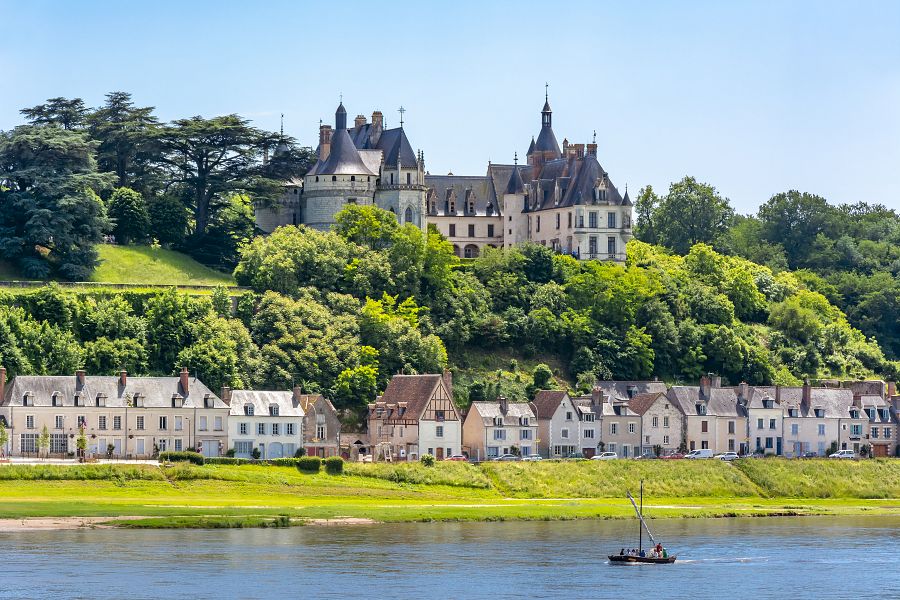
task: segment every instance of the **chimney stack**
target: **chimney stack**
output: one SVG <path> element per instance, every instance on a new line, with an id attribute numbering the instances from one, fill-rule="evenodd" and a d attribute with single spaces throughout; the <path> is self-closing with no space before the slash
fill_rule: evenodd
<path id="1" fill-rule="evenodd" d="M 180 374 L 180 381 L 181 393 L 183 397 L 187 397 L 189 394 L 189 372 L 186 367 L 182 367 Z"/>
<path id="2" fill-rule="evenodd" d="M 586 152 L 588 156 L 592 156 L 596 157 L 597 155 L 597 144 L 595 143 L 588 143 L 586 146 L 587 149 Z"/>
<path id="3" fill-rule="evenodd" d="M 807 405 L 808 408 L 811 403 L 811 385 L 808 377 L 804 382 L 802 390 L 802 402 Z"/>
<path id="4" fill-rule="evenodd" d="M 332 127 L 329 125 L 320 125 L 319 148 L 319 159 L 323 161 L 327 159 L 330 153 L 330 149 L 332 136 Z"/>
<path id="5" fill-rule="evenodd" d="M 355 117 L 354 124 L 355 128 L 359 128 L 365 125 L 366 123 L 366 118 L 365 116 L 360 114 Z"/>
<path id="6" fill-rule="evenodd" d="M 893 381 L 889 381 L 887 384 L 887 397 L 890 398 L 896 395 L 896 383 Z M 0 398 L 2 398 L 2 394 L 0 394 Z"/>
<path id="7" fill-rule="evenodd" d="M 231 398 L 231 388 L 228 386 L 222 386 L 221 391 L 220 398 L 225 404 L 230 406 Z"/>
<path id="8" fill-rule="evenodd" d="M 712 383 L 710 375 L 703 375 L 700 379 L 700 398 L 703 400 L 709 400 L 711 391 Z"/>
<path id="9" fill-rule="evenodd" d="M 443 371 L 442 378 L 444 384 L 448 392 L 452 396 L 453 391 L 452 382 L 452 374 L 446 367 Z"/>
<path id="10" fill-rule="evenodd" d="M 75 371 L 76 379 L 76 388 L 79 389 L 83 388 L 85 384 L 86 370 L 80 369 Z"/>
<path id="11" fill-rule="evenodd" d="M 293 398 L 295 402 L 299 402 L 302 395 L 302 390 L 300 386 L 294 386 L 293 389 Z"/>
<path id="12" fill-rule="evenodd" d="M 603 394 L 602 389 L 598 386 L 592 387 L 591 395 L 591 399 L 592 405 L 597 406 L 602 405 L 603 399 Z"/>
<path id="13" fill-rule="evenodd" d="M 749 385 L 745 382 L 741 382 L 738 387 L 738 392 L 742 400 L 746 401 L 749 393 Z"/>
<path id="14" fill-rule="evenodd" d="M 383 117 L 383 113 L 380 111 L 374 111 L 372 114 L 372 125 L 379 129 L 383 129 L 384 124 Z"/>
<path id="15" fill-rule="evenodd" d="M 574 148 L 574 153 L 577 159 L 583 159 L 585 150 L 585 144 L 581 143 L 572 144 L 572 148 Z"/>
<path id="16" fill-rule="evenodd" d="M 2 402 L 4 398 L 5 390 L 5 386 L 7 375 L 7 371 L 5 367 L 0 367 L 0 402 Z"/>
<path id="17" fill-rule="evenodd" d="M 569 145 L 567 138 L 564 138 L 562 144 L 562 153 L 564 157 L 568 157 Z"/>
<path id="18" fill-rule="evenodd" d="M 508 411 L 508 399 L 504 396 L 500 396 L 498 399 L 500 410 L 502 415 L 506 415 Z"/>
<path id="19" fill-rule="evenodd" d="M 127 371 L 123 369 L 123 370 L 120 371 L 119 378 L 119 385 L 123 388 L 125 388 L 127 384 Z"/>

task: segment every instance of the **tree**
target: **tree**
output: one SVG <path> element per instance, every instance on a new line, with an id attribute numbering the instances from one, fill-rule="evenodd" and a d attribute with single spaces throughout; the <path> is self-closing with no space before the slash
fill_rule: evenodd
<path id="1" fill-rule="evenodd" d="M 377 383 L 378 374 L 377 369 L 369 365 L 361 365 L 356 367 L 343 370 L 337 377 L 334 392 L 335 406 L 340 409 L 346 409 L 351 411 L 362 421 L 368 403 L 373 402 L 378 392 Z"/>
<path id="2" fill-rule="evenodd" d="M 46 456 L 49 452 L 50 444 L 50 436 L 48 428 L 45 423 L 39 435 L 38 441 L 38 445 L 40 453 L 42 457 Z"/>
<path id="3" fill-rule="evenodd" d="M 686 254 L 694 244 L 701 242 L 713 244 L 726 232 L 733 214 L 728 200 L 720 195 L 712 186 L 698 181 L 692 177 L 686 177 L 680 181 L 671 184 L 667 195 L 661 199 L 658 209 L 652 215 L 652 222 L 661 244 L 681 254 Z"/>
<path id="4" fill-rule="evenodd" d="M 166 246 L 176 246 L 183 243 L 187 235 L 189 215 L 187 210 L 183 203 L 175 197 L 169 194 L 151 198 L 148 204 L 148 212 L 150 220 L 150 235 L 160 243 Z"/>
<path id="5" fill-rule="evenodd" d="M 83 424 L 79 423 L 78 431 L 78 435 L 76 439 L 76 448 L 79 459 L 83 462 L 85 458 L 87 447 L 87 440 L 85 436 L 84 428 Z"/>
<path id="6" fill-rule="evenodd" d="M 113 232 L 119 242 L 127 244 L 133 242 L 140 242 L 147 239 L 150 228 L 150 214 L 146 202 L 140 193 L 129 188 L 121 187 L 114 191 L 109 201 L 108 214 L 113 223 Z"/>
<path id="7" fill-rule="evenodd" d="M 226 198 L 235 193 L 249 192 L 255 189 L 263 189 L 265 182 L 257 180 L 257 167 L 267 140 L 263 132 L 249 125 L 248 121 L 234 114 L 206 119 L 198 116 L 174 121 L 161 129 L 157 137 L 162 149 L 160 161 L 167 170 L 169 185 L 183 188 L 185 201 L 193 209 L 194 225 L 194 234 L 200 236 L 205 234 L 215 211 L 219 209 Z M 277 197 L 281 190 L 265 187 L 265 193 Z"/>
<path id="8" fill-rule="evenodd" d="M 105 104 L 90 114 L 87 120 L 91 138 L 100 141 L 97 152 L 98 166 L 101 171 L 115 173 L 118 187 L 126 187 L 136 189 L 147 195 L 155 187 L 157 174 L 153 164 L 160 150 L 154 137 L 160 124 L 153 114 L 154 107 L 136 107 L 132 101 L 130 92 L 112 92 L 107 94 Z"/>
<path id="9" fill-rule="evenodd" d="M 88 111 L 82 99 L 78 98 L 68 99 L 60 97 L 50 99 L 44 104 L 20 110 L 21 114 L 34 125 L 49 125 L 60 127 L 65 130 L 71 130 L 81 128 L 85 123 Z"/>
<path id="10" fill-rule="evenodd" d="M 346 240 L 373 250 L 382 250 L 390 247 L 400 227 L 394 214 L 374 206 L 349 205 L 335 215 L 335 223 L 333 230 L 339 235 Z"/>
<path id="11" fill-rule="evenodd" d="M 660 205 L 660 199 L 653 190 L 652 186 L 648 185 L 640 190 L 635 203 L 636 220 L 634 230 L 634 234 L 636 238 L 646 243 L 655 245 L 659 243 L 659 237 L 655 223 L 655 217 Z"/>
<path id="12" fill-rule="evenodd" d="M 6 427 L 5 420 L 0 420 L 0 457 L 7 457 L 7 448 L 9 441 L 9 435 Z"/>
<path id="13" fill-rule="evenodd" d="M 97 264 L 97 254 L 95 248 L 108 224 L 102 202 L 95 192 L 109 187 L 112 175 L 97 173 L 93 154 L 96 144 L 88 140 L 86 133 L 61 129 L 56 127 L 27 125 L 0 135 L 0 255 L 16 263 L 27 276 L 40 279 L 46 278 L 54 272 L 67 279 L 87 279 Z"/>
<path id="14" fill-rule="evenodd" d="M 787 192 L 776 194 L 759 208 L 758 217 L 762 225 L 762 231 L 765 238 L 769 243 L 782 245 L 787 255 L 790 266 L 795 269 L 804 265 L 810 254 L 810 250 L 818 235 L 823 234 L 828 235 L 831 231 L 835 216 L 835 211 L 824 198 L 808 193 L 792 190 Z"/>
<path id="15" fill-rule="evenodd" d="M 548 389 L 553 377 L 552 371 L 549 366 L 543 363 L 539 363 L 533 370 L 533 385 L 536 390 Z"/>

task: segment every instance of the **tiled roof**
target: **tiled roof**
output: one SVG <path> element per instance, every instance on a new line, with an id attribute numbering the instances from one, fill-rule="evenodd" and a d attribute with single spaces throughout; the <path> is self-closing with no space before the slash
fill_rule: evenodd
<path id="1" fill-rule="evenodd" d="M 85 376 L 83 386 L 79 386 L 75 375 L 71 376 L 17 376 L 7 384 L 3 404 L 7 406 L 23 406 L 23 396 L 27 393 L 32 394 L 34 406 L 52 406 L 52 396 L 56 392 L 63 406 L 74 406 L 74 397 L 77 392 L 84 398 L 87 406 L 95 406 L 97 396 L 101 394 L 106 396 L 105 406 L 110 407 L 123 407 L 128 405 L 128 401 L 140 393 L 145 407 L 171 407 L 174 395 L 184 398 L 183 408 L 203 408 L 205 397 L 212 408 L 228 408 L 224 402 L 195 377 L 190 377 L 187 393 L 181 389 L 180 377 L 127 377 L 125 386 L 121 386 L 119 376 Z"/>
<path id="2" fill-rule="evenodd" d="M 507 410 L 505 415 L 502 413 L 499 401 L 489 402 L 476 401 L 471 403 L 470 412 L 475 411 L 483 420 L 486 425 L 491 424 L 496 417 L 504 417 L 504 424 L 517 425 L 519 417 L 526 417 L 530 419 L 535 419 L 535 415 L 529 402 L 508 402 Z M 531 425 L 538 425 L 534 421 Z"/>
<path id="3" fill-rule="evenodd" d="M 537 413 L 537 417 L 541 419 L 547 419 L 551 418 L 563 399 L 567 396 L 567 392 L 563 390 L 539 390 L 535 396 L 533 404 Z"/>
<path id="4" fill-rule="evenodd" d="M 271 391 L 235 390 L 231 393 L 230 416 L 245 416 L 245 405 L 250 404 L 254 407 L 254 416 L 268 416 L 270 405 L 278 405 L 278 416 L 302 417 L 305 413 L 299 402 L 295 401 L 293 393 L 285 391 Z"/>
<path id="5" fill-rule="evenodd" d="M 430 400 L 436 387 L 440 383 L 442 376 L 438 374 L 427 374 L 425 375 L 397 375 L 393 376 L 382 396 L 378 399 L 378 403 L 393 404 L 405 404 L 406 409 L 404 413 L 412 418 L 419 418 Z"/>
<path id="6" fill-rule="evenodd" d="M 661 396 L 665 396 L 664 392 L 654 392 L 654 393 L 635 394 L 628 402 L 630 409 L 638 415 L 642 415 L 646 413 Z"/>

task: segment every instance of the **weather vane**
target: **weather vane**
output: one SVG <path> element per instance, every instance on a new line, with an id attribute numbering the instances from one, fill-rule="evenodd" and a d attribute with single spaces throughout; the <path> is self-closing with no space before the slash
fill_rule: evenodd
<path id="1" fill-rule="evenodd" d="M 404 121 L 403 120 L 404 113 L 406 112 L 406 109 L 401 105 L 398 111 L 400 114 L 400 128 L 403 128 Z"/>

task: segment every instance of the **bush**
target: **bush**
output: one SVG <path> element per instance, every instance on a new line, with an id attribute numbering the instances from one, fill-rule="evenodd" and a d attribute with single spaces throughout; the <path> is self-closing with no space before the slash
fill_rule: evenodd
<path id="1" fill-rule="evenodd" d="M 285 459 L 288 460 L 294 460 L 298 470 L 308 473 L 318 473 L 320 469 L 322 460 L 318 457 L 307 456 L 295 459 Z"/>
<path id="2" fill-rule="evenodd" d="M 226 451 L 225 456 L 226 457 L 230 458 L 234 458 L 236 452 L 236 448 L 231 448 Z"/>
<path id="3" fill-rule="evenodd" d="M 249 459 L 241 458 L 236 458 L 227 456 L 225 457 L 219 457 L 205 458 L 205 464 L 216 465 L 240 465 L 247 464 L 251 461 Z"/>
<path id="4" fill-rule="evenodd" d="M 301 458 L 306 455 L 306 449 L 301 447 L 296 450 L 294 454 L 294 458 Z"/>
<path id="5" fill-rule="evenodd" d="M 205 461 L 204 456 L 200 453 L 189 451 L 168 451 L 159 453 L 159 462 L 189 462 L 198 465 L 203 465 Z"/>
<path id="6" fill-rule="evenodd" d="M 338 475 L 343 473 L 344 462 L 343 458 L 337 456 L 333 456 L 325 459 L 324 461 L 325 469 L 328 474 L 334 475 Z"/>
<path id="7" fill-rule="evenodd" d="M 420 461 L 424 466 L 429 467 L 434 466 L 435 462 L 434 456 L 426 453 L 421 456 Z"/>
<path id="8" fill-rule="evenodd" d="M 259 460 L 261 456 L 261 452 L 260 452 L 259 448 L 253 448 L 251 455 L 254 460 Z"/>

